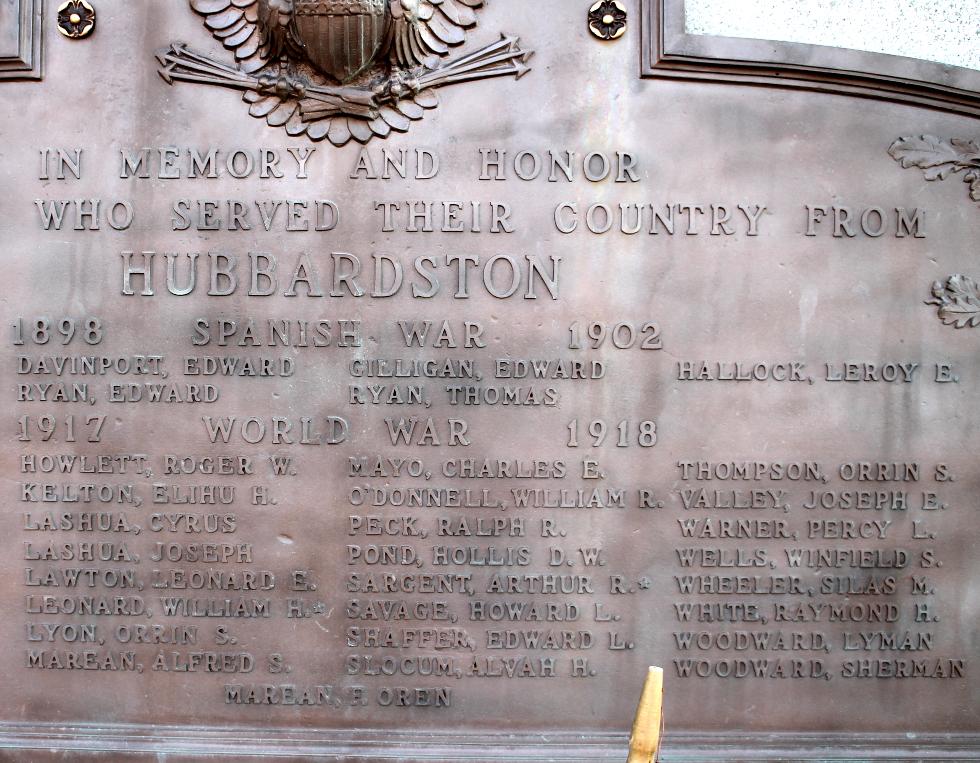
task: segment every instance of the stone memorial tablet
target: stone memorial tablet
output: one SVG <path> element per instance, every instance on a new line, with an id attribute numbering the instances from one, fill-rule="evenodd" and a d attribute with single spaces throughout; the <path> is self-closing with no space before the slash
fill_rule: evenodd
<path id="1" fill-rule="evenodd" d="M 647 666 L 665 668 L 665 760 L 976 760 L 980 754 L 978 501 L 980 489 L 980 70 L 892 55 L 697 32 L 677 0 L 173 0 L 46 3 L 0 0 L 0 153 L 2 268 L 3 513 L 0 517 L 0 758 L 11 761 L 270 759 L 481 761 L 622 761 Z"/>

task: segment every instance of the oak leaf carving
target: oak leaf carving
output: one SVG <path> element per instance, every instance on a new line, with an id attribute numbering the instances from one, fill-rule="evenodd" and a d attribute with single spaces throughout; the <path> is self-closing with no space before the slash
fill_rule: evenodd
<path id="1" fill-rule="evenodd" d="M 932 287 L 932 299 L 925 304 L 938 306 L 939 317 L 945 325 L 951 325 L 958 329 L 980 326 L 980 287 L 974 280 L 967 276 L 957 274 L 949 277 L 944 281 L 935 281 Z"/>
<path id="2" fill-rule="evenodd" d="M 922 169 L 926 181 L 944 180 L 952 174 L 964 172 L 964 181 L 970 185 L 970 196 L 973 201 L 980 202 L 980 145 L 978 141 L 958 138 L 946 139 L 931 135 L 922 135 L 897 139 L 888 149 L 889 154 L 905 169 L 916 167 Z"/>

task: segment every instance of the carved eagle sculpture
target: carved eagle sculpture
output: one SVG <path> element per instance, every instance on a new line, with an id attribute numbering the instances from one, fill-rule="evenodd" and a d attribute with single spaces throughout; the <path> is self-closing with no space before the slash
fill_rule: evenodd
<path id="1" fill-rule="evenodd" d="M 503 75 L 524 76 L 530 54 L 521 50 L 517 38 L 502 36 L 499 41 L 454 61 L 446 61 L 451 51 L 465 42 L 466 32 L 477 24 L 476 12 L 486 0 L 190 0 L 191 7 L 204 17 L 204 24 L 225 47 L 234 52 L 237 67 L 227 66 L 177 43 L 158 54 L 164 79 L 220 85 L 244 90 L 250 113 L 294 136 L 306 135 L 313 140 L 328 139 L 338 147 L 353 139 L 362 142 L 408 130 L 411 122 L 422 118 L 425 111 L 438 105 L 435 88 L 458 82 Z"/>

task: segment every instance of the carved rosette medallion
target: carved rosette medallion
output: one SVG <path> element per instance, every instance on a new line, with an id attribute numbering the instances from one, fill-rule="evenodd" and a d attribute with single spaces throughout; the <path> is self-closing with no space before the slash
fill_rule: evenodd
<path id="1" fill-rule="evenodd" d="M 57 28 L 61 34 L 71 39 L 80 39 L 89 36 L 95 28 L 96 14 L 92 5 L 85 0 L 67 0 L 58 7 L 57 20 Z"/>
<path id="2" fill-rule="evenodd" d="M 243 91 L 251 115 L 294 136 L 305 136 L 315 141 L 326 139 L 340 147 L 353 139 L 361 143 L 407 130 L 438 104 L 437 88 L 500 75 L 520 78 L 530 70 L 526 63 L 532 54 L 521 49 L 518 38 L 503 36 L 498 41 L 459 58 L 449 59 L 450 53 L 465 42 L 467 32 L 477 25 L 477 14 L 485 0 L 190 0 L 191 7 L 204 17 L 204 24 L 225 47 L 234 52 L 236 66 L 225 64 L 176 43 L 158 54 L 163 79 L 223 86 Z"/>
<path id="3" fill-rule="evenodd" d="M 602 40 L 614 40 L 623 36 L 626 32 L 628 15 L 625 6 L 618 0 L 601 0 L 591 6 L 589 12 L 589 28 L 592 34 Z"/>

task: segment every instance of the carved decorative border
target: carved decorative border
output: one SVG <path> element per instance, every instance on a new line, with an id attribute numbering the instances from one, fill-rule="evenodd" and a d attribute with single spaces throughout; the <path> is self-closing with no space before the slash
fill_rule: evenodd
<path id="1" fill-rule="evenodd" d="M 980 116 L 980 71 L 904 57 L 807 44 L 689 34 L 685 30 L 685 0 L 641 0 L 641 77 L 728 82 L 739 84 L 796 88 L 894 101 L 929 107 L 971 116 Z"/>
<path id="2" fill-rule="evenodd" d="M 568 732 L 476 734 L 406 732 L 392 731 L 335 732 L 294 729 L 268 730 L 167 726 L 0 723 L 0 750 L 70 751 L 82 761 L 87 753 L 125 754 L 128 761 L 141 755 L 226 756 L 230 760 L 273 758 L 277 760 L 300 759 L 356 763 L 437 763 L 538 763 L 560 760 L 564 763 L 622 762 L 628 747 L 628 734 L 606 733 L 580 734 Z M 803 733 L 743 734 L 672 731 L 666 735 L 660 763 L 765 762 L 891 761 L 960 761 L 980 759 L 980 734 L 812 734 Z"/>
<path id="3" fill-rule="evenodd" d="M 0 80 L 42 80 L 42 0 L 14 0 L 14 21 L 17 25 L 18 35 L 18 51 L 14 54 L 0 55 Z M 11 19 L 0 16 L 0 23 L 11 23 Z"/>

